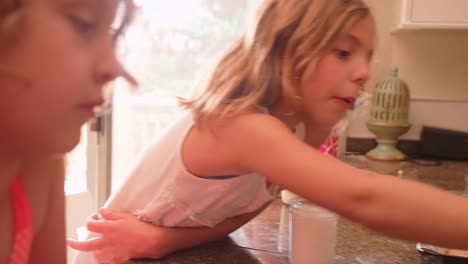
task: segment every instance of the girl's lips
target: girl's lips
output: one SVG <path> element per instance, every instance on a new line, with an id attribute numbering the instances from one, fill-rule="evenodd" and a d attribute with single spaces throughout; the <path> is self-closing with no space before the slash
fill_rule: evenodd
<path id="1" fill-rule="evenodd" d="M 80 104 L 78 108 L 85 112 L 89 115 L 91 116 L 95 116 L 96 109 L 102 106 L 104 102 L 105 101 L 101 99 L 97 99 L 99 100 L 85 102 Z"/>
<path id="2" fill-rule="evenodd" d="M 80 105 L 79 111 L 85 115 L 87 119 L 90 118 L 92 118 L 96 116 L 96 112 L 94 107 L 83 107 L 85 106 L 81 107 Z"/>
<path id="3" fill-rule="evenodd" d="M 98 106 L 96 105 L 80 105 L 81 110 L 82 109 L 89 110 L 95 109 L 94 108 Z"/>
<path id="4" fill-rule="evenodd" d="M 355 102 L 355 98 L 353 97 L 332 97 L 335 99 L 341 104 L 347 108 L 348 109 L 353 109 Z"/>
<path id="5" fill-rule="evenodd" d="M 96 99 L 98 100 L 89 101 L 81 103 L 79 106 L 81 108 L 87 109 L 88 108 L 94 108 L 102 106 L 104 104 L 104 100 L 102 99 Z"/>

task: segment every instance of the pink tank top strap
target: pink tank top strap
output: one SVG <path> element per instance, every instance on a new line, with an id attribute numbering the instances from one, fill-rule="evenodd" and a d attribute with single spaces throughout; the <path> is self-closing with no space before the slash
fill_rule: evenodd
<path id="1" fill-rule="evenodd" d="M 14 230 L 12 248 L 8 264 L 27 264 L 33 239 L 33 233 L 30 207 L 24 187 L 20 177 L 16 177 L 13 182 L 10 190 L 12 203 L 14 211 Z"/>

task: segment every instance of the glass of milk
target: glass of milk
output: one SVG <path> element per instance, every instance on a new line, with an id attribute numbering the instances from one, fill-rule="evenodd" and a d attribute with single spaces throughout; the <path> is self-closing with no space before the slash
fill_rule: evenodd
<path id="1" fill-rule="evenodd" d="M 286 189 L 285 189 L 280 192 L 281 197 L 281 202 L 282 200 L 283 204 L 290 205 L 295 201 L 293 200 L 298 200 L 303 199 L 303 198 L 296 194 Z"/>
<path id="2" fill-rule="evenodd" d="M 291 264 L 332 264 L 334 260 L 337 231 L 337 222 L 338 216 L 334 213 L 304 200 L 296 200 L 290 205 L 289 212 L 289 259 Z"/>

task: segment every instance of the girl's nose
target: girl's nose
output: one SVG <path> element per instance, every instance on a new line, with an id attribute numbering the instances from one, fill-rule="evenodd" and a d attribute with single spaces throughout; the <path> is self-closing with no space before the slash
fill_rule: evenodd
<path id="1" fill-rule="evenodd" d="M 357 83 L 360 86 L 362 86 L 368 81 L 370 73 L 370 62 L 367 60 L 362 59 L 359 63 L 357 63 L 355 70 L 353 74 L 353 82 Z"/>
<path id="2" fill-rule="evenodd" d="M 95 70 L 95 78 L 98 83 L 102 85 L 112 81 L 123 74 L 124 71 L 113 50 L 110 50 L 105 52 L 99 56 Z"/>

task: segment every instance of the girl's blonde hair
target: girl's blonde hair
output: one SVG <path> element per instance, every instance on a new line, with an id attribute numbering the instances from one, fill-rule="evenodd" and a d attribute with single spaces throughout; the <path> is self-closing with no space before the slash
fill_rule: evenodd
<path id="1" fill-rule="evenodd" d="M 269 108 L 282 98 L 291 106 L 293 115 L 301 112 L 302 106 L 300 91 L 298 87 L 314 70 L 317 62 L 320 57 L 340 35 L 347 31 L 351 26 L 364 17 L 371 16 L 368 6 L 361 0 L 266 0 L 258 11 L 254 25 L 248 29 L 232 48 L 225 53 L 205 80 L 199 84 L 192 98 L 188 99 L 179 98 L 179 103 L 182 107 L 193 110 L 196 122 L 202 123 L 220 118 L 232 117 L 258 106 Z"/>
<path id="2" fill-rule="evenodd" d="M 0 0 L 0 53 L 4 51 L 9 44 L 11 44 L 12 40 L 17 34 L 21 34 L 21 23 L 23 20 L 23 14 L 21 10 L 24 1 L 18 0 Z M 132 21 L 135 10 L 135 6 L 132 0 L 118 0 L 125 5 L 124 6 L 125 10 L 120 20 L 120 24 L 114 30 L 114 38 L 117 38 L 122 35 L 127 27 Z M 0 75 L 29 85 L 29 79 L 5 65 L 0 60 Z M 132 85 L 136 85 L 136 80 L 124 70 L 123 77 L 127 79 Z"/>

